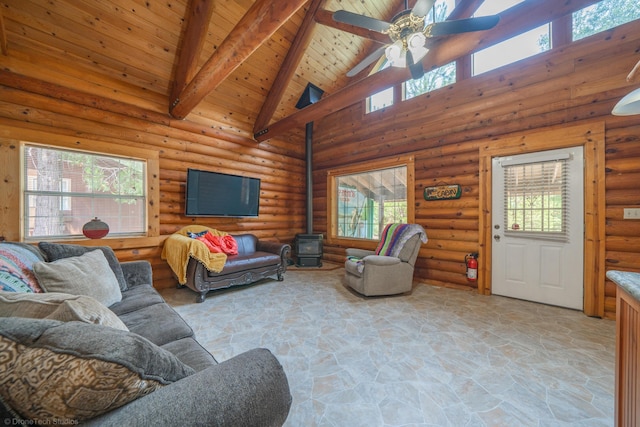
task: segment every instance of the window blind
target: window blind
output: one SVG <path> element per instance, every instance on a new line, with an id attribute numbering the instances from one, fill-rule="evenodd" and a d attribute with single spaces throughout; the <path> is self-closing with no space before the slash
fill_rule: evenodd
<path id="1" fill-rule="evenodd" d="M 568 227 L 570 203 L 570 195 L 567 189 L 569 172 L 569 155 L 559 158 L 519 164 L 508 161 L 501 163 L 504 170 L 504 230 L 507 235 L 550 239 L 568 242 Z"/>

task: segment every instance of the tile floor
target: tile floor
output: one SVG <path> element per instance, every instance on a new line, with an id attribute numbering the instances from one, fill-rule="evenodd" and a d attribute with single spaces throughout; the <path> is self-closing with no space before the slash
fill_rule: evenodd
<path id="1" fill-rule="evenodd" d="M 210 293 L 204 303 L 195 303 L 196 294 L 187 289 L 167 289 L 162 292 L 164 297 L 193 327 L 200 342 L 220 361 L 255 347 L 267 347 L 278 357 L 288 376 L 294 401 L 285 426 L 455 426 L 613 426 L 615 322 L 587 317 L 580 312 L 500 297 L 488 297 L 466 292 L 417 284 L 410 295 L 364 299 L 343 286 L 343 269 L 328 271 L 298 270 L 294 267 L 288 270 L 284 281 L 266 280 L 252 286 Z"/>

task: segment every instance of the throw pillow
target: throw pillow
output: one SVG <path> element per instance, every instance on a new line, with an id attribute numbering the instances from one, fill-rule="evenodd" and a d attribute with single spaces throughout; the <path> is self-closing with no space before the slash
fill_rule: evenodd
<path id="1" fill-rule="evenodd" d="M 114 252 L 110 247 L 106 246 L 91 247 L 79 245 L 67 244 L 61 244 L 46 242 L 41 242 L 37 245 L 47 256 L 48 261 L 55 261 L 64 258 L 79 256 L 87 252 L 99 249 L 104 253 L 109 265 L 116 277 L 121 291 L 127 291 L 127 285 L 122 268 Z"/>
<path id="2" fill-rule="evenodd" d="M 65 321 L 79 321 L 92 324 L 99 324 L 128 332 L 126 325 L 118 318 L 116 314 L 93 298 L 88 296 L 54 292 L 37 294 L 27 293 L 0 292 L 0 317 L 17 317 L 47 319 Z"/>
<path id="3" fill-rule="evenodd" d="M 94 298 L 104 305 L 108 307 L 122 300 L 122 295 L 117 281 L 113 272 L 110 268 L 102 251 L 95 250 L 76 257 L 63 258 L 52 262 L 39 262 L 34 265 L 34 271 L 42 288 L 47 292 L 59 292 L 77 295 L 86 295 Z"/>
<path id="4" fill-rule="evenodd" d="M 37 253 L 37 249 L 33 248 L 26 244 L 8 242 L 4 242 L 0 244 L 0 290 L 14 292 L 42 292 L 37 280 L 33 272 L 33 264 L 43 260 Z"/>
<path id="5" fill-rule="evenodd" d="M 10 410 L 27 419 L 36 419 L 41 423 L 78 422 L 92 418 L 126 404 L 163 386 L 195 373 L 193 369 L 183 364 L 172 354 L 138 335 L 106 327 L 78 322 L 62 322 L 42 319 L 0 318 L 0 382 L 0 397 Z"/>

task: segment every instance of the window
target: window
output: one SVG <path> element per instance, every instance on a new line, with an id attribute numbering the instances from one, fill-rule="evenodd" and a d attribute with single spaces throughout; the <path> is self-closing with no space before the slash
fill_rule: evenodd
<path id="1" fill-rule="evenodd" d="M 540 53 L 550 49 L 550 24 L 546 24 L 537 28 L 521 34 L 512 38 L 475 53 L 472 56 L 472 73 L 474 76 Z"/>
<path id="2" fill-rule="evenodd" d="M 483 73 L 537 54 L 551 49 L 550 40 L 550 24 L 546 24 L 537 28 L 524 33 L 480 51 L 472 54 L 472 75 L 478 75 Z M 474 17 L 493 15 L 504 11 L 524 1 L 525 0 L 485 0 L 477 10 Z"/>
<path id="3" fill-rule="evenodd" d="M 329 185 L 331 197 L 329 205 L 329 214 L 331 229 L 329 238 L 360 239 L 379 240 L 380 234 L 386 224 L 398 222 L 413 222 L 414 210 L 414 199 L 413 160 L 412 156 L 405 158 L 379 161 L 329 172 Z"/>
<path id="4" fill-rule="evenodd" d="M 478 8 L 473 16 L 485 16 L 494 15 L 506 10 L 521 3 L 526 0 L 485 0 Z"/>
<path id="5" fill-rule="evenodd" d="M 391 87 L 375 94 L 368 98 L 367 99 L 367 114 L 384 108 L 393 105 L 394 95 L 394 89 L 395 88 Z"/>
<path id="6" fill-rule="evenodd" d="M 504 227 L 505 233 L 525 233 L 547 238 L 566 239 L 568 227 L 568 201 L 567 180 L 568 168 L 566 159 L 555 160 L 525 164 L 505 165 L 504 170 L 505 212 L 505 222 Z"/>
<path id="7" fill-rule="evenodd" d="M 404 99 L 407 100 L 428 92 L 438 89 L 456 82 L 456 63 L 453 62 L 426 73 L 422 78 L 410 80 L 404 83 Z"/>
<path id="8" fill-rule="evenodd" d="M 67 178 L 62 178 L 60 184 L 60 191 L 64 193 L 65 192 L 71 192 L 71 179 Z M 71 211 L 71 197 L 62 197 L 61 199 L 60 210 L 65 211 Z M 33 188 L 37 188 L 37 177 L 35 183 Z"/>
<path id="9" fill-rule="evenodd" d="M 24 228 L 23 233 L 25 240 L 72 238 L 82 237 L 82 228 L 85 223 L 93 218 L 98 217 L 109 225 L 111 236 L 138 236 L 145 235 L 147 228 L 147 180 L 146 162 L 143 160 L 26 143 L 23 147 L 23 182 L 28 183 L 23 193 Z"/>
<path id="10" fill-rule="evenodd" d="M 578 40 L 640 18 L 640 3 L 636 0 L 604 0 L 573 13 L 572 18 L 573 24 L 572 33 L 574 41 Z"/>

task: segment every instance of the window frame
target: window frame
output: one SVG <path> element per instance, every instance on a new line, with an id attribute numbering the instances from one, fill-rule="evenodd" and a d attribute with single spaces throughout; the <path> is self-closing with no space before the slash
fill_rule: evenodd
<path id="1" fill-rule="evenodd" d="M 429 71 L 426 71 L 424 75 L 421 79 L 423 79 L 431 73 L 435 74 L 439 72 L 446 67 L 452 67 L 454 75 L 454 81 L 450 83 L 443 84 L 442 86 L 438 86 L 427 89 L 423 92 L 418 93 L 410 97 L 407 97 L 407 84 L 411 81 L 416 79 L 412 79 L 402 82 L 402 101 L 408 101 L 410 100 L 432 92 L 452 85 L 458 82 L 457 73 L 457 61 L 453 61 L 449 63 Z"/>
<path id="2" fill-rule="evenodd" d="M 374 113 L 379 111 L 383 111 L 392 106 L 396 103 L 396 86 L 392 86 L 377 92 L 366 98 L 365 114 L 369 114 Z M 381 106 L 381 107 L 374 109 L 373 108 L 374 97 L 383 93 L 390 90 L 391 92 L 391 100 L 390 104 Z"/>
<path id="3" fill-rule="evenodd" d="M 100 141 L 25 129 L 16 129 L 9 138 L 5 137 L 0 138 L 0 169 L 5 170 L 6 176 L 11 177 L 0 184 L 0 221 L 2 232 L 0 240 L 28 242 L 34 241 L 30 239 L 25 240 L 24 231 L 25 215 L 23 209 L 24 186 L 22 168 L 24 163 L 23 152 L 23 144 L 31 144 L 49 146 L 56 148 L 84 151 L 102 155 L 134 158 L 146 161 L 146 190 L 147 198 L 145 234 L 141 236 L 121 237 L 109 237 L 93 240 L 84 238 L 78 239 L 66 239 L 61 242 L 91 246 L 108 245 L 115 249 L 150 247 L 160 245 L 159 176 L 159 151 L 119 144 L 108 141 Z M 53 239 L 48 241 L 62 241 Z"/>
<path id="4" fill-rule="evenodd" d="M 415 159 L 413 155 L 407 155 L 364 162 L 339 168 L 332 169 L 327 172 L 327 191 L 328 195 L 327 212 L 327 243 L 349 247 L 358 247 L 375 248 L 379 240 L 366 239 L 364 238 L 350 238 L 338 236 L 337 232 L 338 228 L 337 220 L 338 216 L 336 213 L 338 206 L 338 193 L 336 180 L 339 176 L 370 172 L 382 169 L 387 169 L 395 167 L 406 166 L 407 170 L 407 222 L 411 223 L 415 222 Z"/>
<path id="5" fill-rule="evenodd" d="M 136 157 L 129 155 L 124 156 L 111 153 L 98 152 L 81 149 L 62 147 L 49 144 L 36 143 L 27 141 L 21 141 L 20 149 L 21 161 L 21 167 L 20 172 L 23 180 L 32 178 L 27 175 L 26 163 L 25 158 L 27 147 L 31 147 L 52 150 L 60 153 L 65 152 L 83 154 L 111 159 L 116 159 L 131 160 L 142 164 L 145 183 L 144 188 L 143 200 L 145 204 L 144 208 L 144 216 L 141 218 L 143 223 L 140 231 L 114 234 L 111 238 L 125 238 L 146 236 L 148 217 L 146 212 L 148 199 L 148 186 L 146 185 L 147 173 L 147 159 Z M 33 236 L 27 235 L 29 228 L 26 224 L 31 221 L 25 209 L 25 202 L 28 197 L 36 197 L 34 193 L 42 193 L 42 191 L 34 190 L 28 190 L 28 186 L 21 186 L 22 221 L 21 225 L 25 228 L 21 232 L 23 241 L 27 242 L 50 241 L 63 240 L 65 241 L 74 240 L 84 237 L 79 234 L 48 236 Z M 62 178 L 58 192 L 47 192 L 53 195 L 60 194 L 60 211 L 71 211 L 71 209 L 62 209 L 65 201 L 70 204 L 71 198 L 61 196 L 64 192 L 65 182 L 69 184 L 67 192 L 74 193 L 70 190 L 71 178 Z M 128 196 L 117 195 L 106 198 L 112 200 Z M 97 193 L 93 193 L 93 198 L 102 198 Z M 29 203 L 30 208 L 33 205 Z"/>

